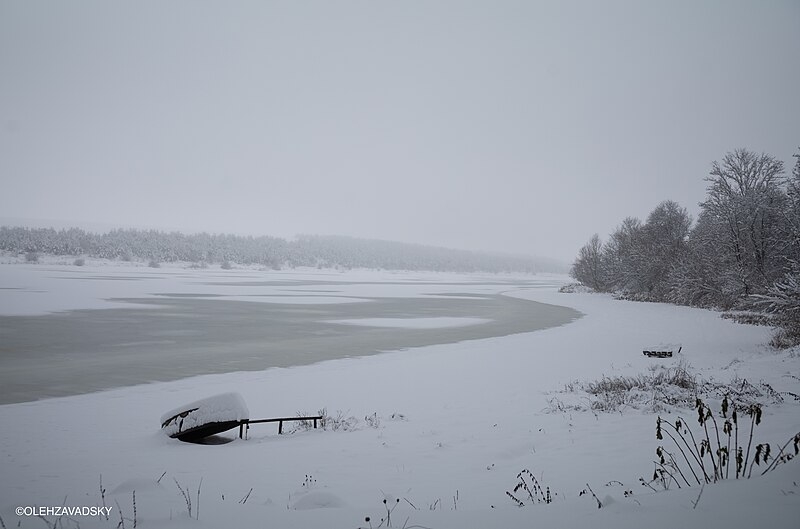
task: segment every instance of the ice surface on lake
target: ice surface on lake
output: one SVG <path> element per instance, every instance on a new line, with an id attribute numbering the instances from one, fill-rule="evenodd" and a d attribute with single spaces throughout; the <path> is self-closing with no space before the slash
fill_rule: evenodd
<path id="1" fill-rule="evenodd" d="M 573 310 L 515 299 L 508 293 L 564 283 L 565 277 L 493 274 L 398 273 L 357 270 L 342 272 L 312 269 L 279 271 L 244 269 L 234 270 L 192 269 L 175 266 L 154 269 L 129 263 L 125 266 L 110 264 L 77 266 L 46 264 L 0 264 L 0 335 L 4 352 L 4 369 L 0 371 L 0 403 L 17 402 L 202 374 L 295 366 L 339 358 L 374 354 L 383 351 L 520 333 L 563 324 L 581 316 Z"/>
<path id="2" fill-rule="evenodd" d="M 497 294 L 507 289 L 509 280 L 520 276 L 497 274 L 454 274 L 430 272 L 384 272 L 365 270 L 338 271 L 310 269 L 280 270 L 237 269 L 233 270 L 205 269 L 191 269 L 184 265 L 164 266 L 156 269 L 130 263 L 109 262 L 92 263 L 81 267 L 63 264 L 0 264 L 0 316 L 44 314 L 71 310 L 149 307 L 156 306 L 134 303 L 148 298 L 191 297 L 197 299 L 304 305 L 311 304 L 336 304 L 365 302 L 372 298 L 446 297 L 457 296 L 464 298 L 465 290 L 471 293 L 470 299 L 481 299 L 474 294 Z M 530 288 L 547 287 L 565 282 L 563 276 L 540 275 L 530 284 Z M 523 276 L 530 282 L 534 276 Z"/>
<path id="3" fill-rule="evenodd" d="M 492 320 L 485 318 L 453 317 L 433 317 L 429 318 L 371 318 L 355 319 L 329 320 L 329 323 L 375 327 L 407 328 L 420 329 L 427 329 L 459 327 L 488 323 Z"/>

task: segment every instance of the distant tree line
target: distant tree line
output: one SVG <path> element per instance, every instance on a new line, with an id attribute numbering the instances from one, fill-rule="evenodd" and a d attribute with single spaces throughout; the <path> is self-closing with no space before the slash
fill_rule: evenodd
<path id="1" fill-rule="evenodd" d="M 649 215 L 644 223 L 633 217 L 625 218 L 605 243 L 596 233 L 580 250 L 570 274 L 582 283 L 600 292 L 615 292 L 630 299 L 661 301 L 694 306 L 762 313 L 768 323 L 776 324 L 782 329 L 773 340 L 773 345 L 784 346 L 800 343 L 800 155 L 794 155 L 797 160 L 790 175 L 786 175 L 783 163 L 771 156 L 740 149 L 725 155 L 721 162 L 714 161 L 707 182 L 707 194 L 695 223 L 685 209 L 671 201 L 662 202 Z"/>
<path id="2" fill-rule="evenodd" d="M 255 237 L 230 235 L 169 233 L 152 230 L 119 229 L 99 234 L 76 228 L 67 229 L 12 227 L 0 227 L 0 251 L 31 255 L 38 253 L 65 256 L 81 256 L 117 260 L 140 260 L 155 263 L 183 261 L 203 265 L 216 263 L 225 264 L 259 265 L 275 269 L 300 266 L 340 268 L 357 268 L 473 272 L 524 272 L 559 271 L 557 262 L 530 257 L 467 251 L 413 244 L 337 236 L 303 235 L 292 241 L 268 236 Z"/>

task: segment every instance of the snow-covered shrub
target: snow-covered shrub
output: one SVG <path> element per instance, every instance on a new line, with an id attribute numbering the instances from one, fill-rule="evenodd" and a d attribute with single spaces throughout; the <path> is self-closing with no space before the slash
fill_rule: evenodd
<path id="1" fill-rule="evenodd" d="M 364 420 L 367 426 L 376 429 L 380 427 L 380 418 L 375 411 L 373 414 L 365 416 Z"/>
<path id="2" fill-rule="evenodd" d="M 769 343 L 771 346 L 777 349 L 788 349 L 797 345 L 800 344 L 800 332 L 796 331 L 791 331 L 784 329 L 778 329 L 771 339 Z"/>
<path id="3" fill-rule="evenodd" d="M 79 259 L 75 259 L 73 263 L 74 266 L 78 266 L 80 267 L 85 265 L 85 260 L 82 258 L 77 258 Z"/>
<path id="4" fill-rule="evenodd" d="M 224 260 L 220 266 L 222 270 L 231 270 L 233 267 L 230 261 L 226 260 L 225 261 Z"/>
<path id="5" fill-rule="evenodd" d="M 764 326 L 774 326 L 775 324 L 774 318 L 771 315 L 763 313 L 750 311 L 726 311 L 719 316 L 723 319 L 728 319 L 740 324 Z"/>
<path id="6" fill-rule="evenodd" d="M 148 264 L 149 267 L 152 268 L 160 268 L 160 264 L 159 262 L 154 260 L 150 260 Z"/>
<path id="7" fill-rule="evenodd" d="M 631 376 L 605 376 L 593 381 L 573 381 L 565 385 L 563 392 L 557 397 L 552 397 L 544 411 L 551 413 L 569 411 L 617 412 L 624 408 L 643 409 L 659 412 L 694 408 L 698 397 L 719 400 L 726 398 L 736 402 L 740 407 L 759 406 L 782 403 L 786 397 L 800 400 L 797 393 L 789 391 L 777 391 L 765 381 L 750 382 L 737 376 L 726 383 L 698 378 L 687 363 L 681 361 L 671 366 L 654 365 L 649 368 L 649 372 Z"/>
<path id="8" fill-rule="evenodd" d="M 357 429 L 360 421 L 354 416 L 350 415 L 348 416 L 340 410 L 336 412 L 336 416 L 328 414 L 327 409 L 323 408 L 314 415 L 323 417 L 318 422 L 319 429 L 337 431 L 339 430 L 350 431 Z M 314 421 L 310 420 L 301 420 L 295 422 L 295 427 L 293 431 L 306 431 L 314 428 Z M 297 417 L 312 416 L 313 414 L 302 412 L 297 413 Z M 377 416 L 374 417 L 377 421 Z"/>
<path id="9" fill-rule="evenodd" d="M 640 302 L 656 302 L 661 301 L 660 298 L 656 297 L 650 293 L 644 292 L 619 291 L 614 293 L 614 298 L 620 300 Z"/>
<path id="10" fill-rule="evenodd" d="M 600 380 L 585 382 L 575 382 L 570 385 L 572 391 L 579 390 L 590 394 L 590 408 L 595 411 L 612 412 L 617 411 L 624 407 L 662 409 L 666 406 L 687 407 L 694 400 L 698 386 L 697 378 L 690 372 L 690 366 L 681 360 L 679 363 L 670 367 L 655 365 L 650 368 L 649 373 L 632 376 L 603 376 Z"/>
<path id="11" fill-rule="evenodd" d="M 592 288 L 581 283 L 569 283 L 569 284 L 562 286 L 559 290 L 560 293 L 591 293 L 596 291 Z"/>
<path id="12" fill-rule="evenodd" d="M 37 252 L 30 251 L 25 254 L 25 261 L 28 263 L 38 263 L 39 261 L 39 256 Z"/>
<path id="13" fill-rule="evenodd" d="M 758 303 L 764 306 L 767 312 L 773 315 L 775 324 L 780 328 L 771 342 L 774 347 L 785 348 L 800 344 L 800 263 L 793 263 L 793 270 L 772 285 L 764 295 L 755 296 Z"/>

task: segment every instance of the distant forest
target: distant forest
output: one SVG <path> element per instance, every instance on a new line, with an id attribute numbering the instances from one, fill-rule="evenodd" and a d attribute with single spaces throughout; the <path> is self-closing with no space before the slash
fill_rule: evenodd
<path id="1" fill-rule="evenodd" d="M 633 217 L 625 218 L 605 243 L 596 233 L 581 250 L 571 269 L 572 276 L 596 291 L 613 292 L 628 299 L 664 301 L 680 304 L 738 311 L 736 319 L 776 325 L 781 329 L 773 340 L 773 345 L 784 347 L 800 343 L 800 155 L 794 155 L 797 160 L 790 175 L 786 174 L 783 163 L 771 156 L 740 149 L 726 155 L 721 162 L 714 161 L 707 180 L 707 194 L 695 223 L 684 208 L 672 201 L 661 202 L 649 215 L 645 222 Z"/>
<path id="2" fill-rule="evenodd" d="M 132 229 L 116 230 L 98 234 L 75 228 L 68 229 L 9 227 L 0 227 L 0 251 L 27 255 L 29 261 L 35 261 L 38 254 L 99 258 L 117 260 L 144 260 L 154 264 L 180 261 L 194 263 L 199 267 L 217 263 L 229 266 L 231 262 L 243 265 L 260 265 L 275 269 L 304 266 L 324 268 L 355 268 L 471 272 L 561 272 L 566 270 L 556 261 L 538 258 L 458 250 L 414 244 L 336 236 L 304 235 L 292 240 L 266 236 L 257 237 L 201 233 L 188 235 L 177 232 L 144 231 Z"/>

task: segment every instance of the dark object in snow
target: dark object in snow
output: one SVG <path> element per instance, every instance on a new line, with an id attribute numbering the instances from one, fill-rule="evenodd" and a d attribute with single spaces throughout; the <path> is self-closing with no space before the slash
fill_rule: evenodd
<path id="1" fill-rule="evenodd" d="M 260 423 L 275 422 L 279 422 L 278 435 L 282 434 L 283 426 L 283 421 L 313 421 L 313 426 L 316 430 L 319 421 L 323 419 L 323 416 L 298 416 L 296 417 L 275 418 L 267 419 L 260 419 L 252 420 L 248 419 L 240 421 L 239 426 L 239 438 L 242 439 L 245 434 L 246 430 L 249 430 L 249 424 Z"/>
<path id="2" fill-rule="evenodd" d="M 172 438 L 177 438 L 183 441 L 194 442 L 209 436 L 229 430 L 239 426 L 240 422 L 249 418 L 249 411 L 241 395 L 237 393 L 224 393 L 193 402 L 166 412 L 161 418 L 162 430 Z"/>
<path id="3" fill-rule="evenodd" d="M 197 442 L 207 437 L 230 430 L 239 426 L 240 421 L 226 421 L 222 422 L 213 422 L 200 425 L 169 436 L 185 442 Z"/>
<path id="4" fill-rule="evenodd" d="M 239 427 L 239 437 L 243 438 L 245 426 L 249 429 L 249 423 L 279 422 L 278 434 L 282 434 L 284 421 L 312 421 L 315 429 L 322 416 L 276 418 L 249 420 L 249 412 L 243 398 L 237 393 L 225 393 L 196 401 L 172 410 L 161 416 L 162 430 L 171 437 L 187 442 L 196 442 L 213 435 Z"/>
<path id="5" fill-rule="evenodd" d="M 643 352 L 644 356 L 650 357 L 661 358 L 669 358 L 673 356 L 673 352 L 675 354 L 681 353 L 682 347 L 680 344 L 664 344 L 653 347 L 644 350 Z"/>

